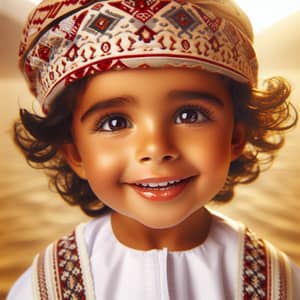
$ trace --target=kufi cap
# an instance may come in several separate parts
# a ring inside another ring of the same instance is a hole
[[[235,3],[229,0],[196,0],[192,1],[174,0],[45,0],[32,11],[25,26],[20,47],[20,67],[29,85],[32,92],[38,99],[46,112],[53,99],[69,84],[83,77],[111,70],[133,69],[140,68],[166,68],[171,67],[200,69],[221,74],[240,82],[245,82],[252,86],[256,85],[258,68],[256,55],[253,46],[253,34],[251,25],[248,18],[244,13]]]

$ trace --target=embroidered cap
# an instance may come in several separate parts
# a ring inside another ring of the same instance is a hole
[[[33,94],[39,99],[46,113],[51,102],[62,89],[71,83],[86,76],[111,70],[172,67],[201,69],[222,74],[240,82],[246,82],[252,86],[256,84],[258,68],[256,55],[253,46],[253,37],[252,28],[247,16],[230,0],[200,0],[196,1],[172,0],[45,0],[31,13],[25,26],[19,54],[20,58],[20,66]]]

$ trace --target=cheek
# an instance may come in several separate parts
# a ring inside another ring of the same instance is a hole
[[[211,200],[223,187],[228,174],[231,161],[231,134],[230,130],[223,130],[223,128],[217,127],[212,127],[202,131],[196,136],[190,137],[185,133],[182,143],[186,155],[185,160],[198,171],[200,176],[195,187],[195,192],[199,194],[199,199]]]
[[[214,136],[207,134],[208,135],[203,135],[201,140],[195,148],[190,147],[191,151],[189,155],[190,162],[193,159],[194,165],[199,171],[200,176],[195,187],[195,193],[198,193],[198,199],[206,199],[206,203],[216,195],[222,188],[227,178],[231,161],[231,145],[229,136],[221,135],[214,135]]]
[[[94,147],[93,148],[89,147],[88,148],[82,147],[80,155],[83,157],[83,166],[85,170],[88,182],[93,190],[100,199],[105,192],[109,191],[113,192],[112,185],[118,184],[120,180],[125,161],[123,153],[118,150],[120,148],[113,147],[103,146],[103,144],[93,143]]]
[[[216,171],[220,167],[222,168],[230,163],[231,149],[231,131],[212,127],[207,130],[199,131],[199,133],[191,133],[190,135],[187,131],[184,135],[181,135],[181,144],[183,148],[183,153],[186,153],[188,158],[193,161],[198,163],[204,167],[207,166],[207,170],[211,169]]]

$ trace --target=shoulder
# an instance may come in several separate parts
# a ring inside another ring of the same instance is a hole
[[[232,247],[239,248],[242,241],[245,230],[245,226],[241,223],[230,218],[218,212],[211,210],[209,210],[211,214],[212,218],[212,223],[210,233],[209,232],[210,237],[217,241],[220,244],[227,249]]]
[[[97,243],[98,245],[100,239],[103,247],[104,242],[107,241],[112,238],[111,235],[112,235],[110,221],[110,213],[107,213],[88,222],[87,223],[82,225],[82,232],[86,246],[89,256],[92,256],[92,254],[95,250],[96,247],[97,249]]]
[[[34,284],[36,276],[37,268],[36,261],[39,256],[45,256],[43,257],[51,256],[52,251],[56,246],[63,248],[68,245],[66,244],[74,239],[75,239],[78,244],[76,248],[82,251],[86,252],[84,256],[80,252],[81,260],[85,257],[88,263],[89,258],[94,247],[96,241],[99,235],[103,234],[105,230],[106,224],[109,223],[109,215],[105,215],[98,218],[92,220],[86,223],[77,225],[75,229],[72,232],[65,236],[52,243],[43,251],[36,258],[32,266],[28,268],[26,272],[21,275],[11,288],[7,296],[7,300],[31,300],[35,299],[34,294]],[[49,259],[50,264],[53,262]]]
[[[31,285],[32,267],[31,267],[24,273],[22,274],[12,287],[7,296],[7,300],[34,300]]]
[[[285,254],[269,242],[259,237],[252,231],[243,224],[217,213],[212,212],[214,223],[218,229],[216,238],[221,238],[227,247],[233,247],[229,244],[233,244],[235,245],[230,252],[231,253],[238,249],[237,256],[239,259],[239,278],[250,283],[246,287],[247,292],[252,293],[255,289],[260,290],[262,289],[257,286],[263,286],[266,280],[270,283],[272,282],[273,295],[280,295],[289,292],[293,299],[300,297],[300,268]],[[256,286],[255,286],[250,282],[255,282]],[[277,299],[276,296],[271,299]]]

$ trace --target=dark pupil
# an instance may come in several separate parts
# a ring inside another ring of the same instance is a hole
[[[197,112],[196,112],[193,110],[184,110],[186,111],[182,112],[180,117],[182,121],[189,122],[191,123],[197,121]]]
[[[124,118],[118,117],[116,117],[112,119],[109,122],[109,124],[110,128],[115,129],[123,128],[126,127],[126,120],[122,119]]]

